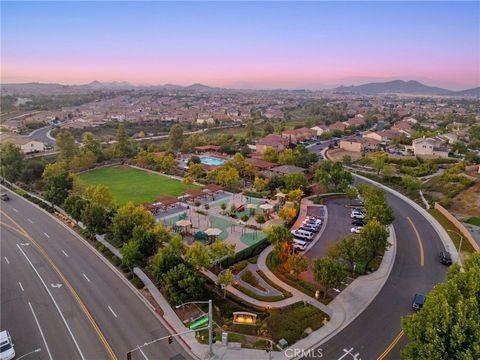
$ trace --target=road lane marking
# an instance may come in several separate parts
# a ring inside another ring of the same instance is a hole
[[[11,264],[10,263],[7,257],[4,257],[5,260],[7,264]]]
[[[382,360],[387,356],[400,340],[404,334],[404,332],[402,329],[400,332],[395,338],[392,342],[385,350],[377,359],[378,360]]]
[[[89,282],[91,282],[89,278],[83,273],[82,272],[83,277]]]
[[[12,208],[14,212],[18,213],[19,212],[16,208]]]
[[[25,243],[20,243],[21,246],[28,246],[31,244],[27,242]]]
[[[49,295],[57,310],[73,341],[81,358],[85,360],[85,359],[81,350],[65,318],[58,305],[48,287],[26,254],[21,247],[17,244],[18,249],[19,249],[26,259],[40,280]]]
[[[55,284],[53,284],[52,282],[51,287],[55,288],[59,288],[63,285],[59,283]]]
[[[30,308],[36,323],[41,335],[43,341],[45,345],[50,360],[53,360],[50,350],[46,341],[45,337],[41,328],[38,320],[33,308],[30,302],[28,302]]]
[[[66,257],[70,257],[69,256],[63,249],[62,252]]]
[[[107,341],[103,333],[94,319],[77,293],[73,287],[53,261],[52,259],[40,245],[35,241],[31,235],[12,218],[0,209],[0,213],[2,214],[11,221],[19,228],[18,232],[24,235],[28,239],[33,242],[38,250],[44,257],[50,265],[64,282],[75,299],[77,303],[89,321],[106,350],[112,360],[116,360],[118,359],[116,355],[110,345]]]
[[[116,314],[110,306],[109,304],[108,307],[111,312],[115,317],[116,318],[118,318]]]
[[[23,293],[24,291],[24,289],[21,283],[22,282],[18,282],[19,285],[22,291]]]
[[[32,225],[34,223],[31,219],[27,218],[27,221],[31,223]]]
[[[407,217],[407,219],[410,223],[416,235],[417,240],[419,245],[420,253],[420,264],[422,268],[424,265],[424,250],[422,241],[418,231],[415,225],[411,219],[409,218],[411,217]]]
[[[44,235],[48,238],[50,238],[50,236],[46,233],[44,231]]]

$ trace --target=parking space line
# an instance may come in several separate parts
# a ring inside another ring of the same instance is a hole
[[[4,257],[5,260],[7,264],[11,264],[10,263],[7,257]]]
[[[62,252],[66,257],[70,257],[69,256],[63,249]]]
[[[36,323],[41,335],[42,339],[44,343],[50,360],[53,360],[50,350],[46,341],[45,337],[41,328],[38,320],[33,308],[30,302],[28,302],[30,308]]]
[[[18,282],[19,285],[22,291],[23,293],[24,291],[24,289],[21,283],[22,282]]]
[[[50,238],[50,236],[46,233],[44,231],[44,235],[48,238]]]
[[[19,212],[16,208],[12,208],[14,212],[18,213]]]
[[[89,278],[83,273],[82,272],[83,277],[89,282],[91,282]]]
[[[31,219],[27,218],[27,221],[32,224],[34,223]]]

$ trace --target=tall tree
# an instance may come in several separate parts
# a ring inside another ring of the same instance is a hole
[[[88,202],[83,209],[81,213],[81,220],[91,235],[98,234],[103,234],[107,229],[108,225],[108,221],[109,215],[106,209],[102,206],[96,203]]]
[[[284,181],[285,189],[288,191],[294,190],[296,189],[305,190],[308,185],[308,181],[303,173],[291,173],[293,174],[288,174],[284,176]]]
[[[131,140],[127,133],[123,124],[119,124],[118,129],[117,127],[116,139],[117,143],[115,144],[117,149],[120,156],[120,157],[124,157],[129,156],[132,152],[132,145]]]
[[[165,295],[171,304],[180,304],[186,302],[203,298],[203,291],[205,280],[194,270],[184,264],[179,264],[168,271],[162,280]]]
[[[278,159],[278,153],[273,148],[269,147],[267,147],[263,155],[263,159],[266,161],[274,163],[277,163]]]
[[[186,261],[190,264],[197,269],[209,268],[212,264],[212,260],[207,248],[202,242],[196,241],[193,245],[188,248],[185,257]]]
[[[74,156],[77,150],[74,137],[69,131],[62,131],[56,136],[56,140],[55,145],[58,153],[57,156],[57,160],[62,160],[68,163]]]
[[[345,191],[345,193],[346,197],[350,200],[350,204],[352,204],[352,201],[358,196],[358,192],[356,188],[353,186],[350,185],[346,187],[344,191]]]
[[[155,222],[152,214],[139,206],[135,206],[132,202],[128,202],[125,206],[119,208],[112,220],[111,229],[112,235],[117,241],[125,243],[129,241],[132,237],[133,229],[137,226],[141,227],[145,230],[149,230],[154,226]]]
[[[46,166],[42,176],[45,182],[44,191],[44,195],[46,199],[56,205],[61,205],[65,200],[68,196],[73,187],[74,180],[72,175],[69,171],[67,166],[65,162],[61,161],[59,162],[53,163]]]
[[[100,140],[96,137],[90,132],[85,132],[82,137],[82,150],[85,151],[90,151],[95,157],[96,161],[97,161],[101,158],[102,152]]]
[[[124,244],[120,250],[120,252],[122,255],[122,263],[130,269],[133,270],[134,267],[141,265],[145,262],[145,258],[140,251],[140,244],[136,241],[129,241],[128,243]]]
[[[301,273],[307,270],[308,268],[308,261],[306,257],[306,256],[299,254],[292,254],[292,255],[288,257],[287,261],[285,262],[284,267],[287,271],[291,273],[296,277]]]
[[[115,202],[111,193],[108,187],[102,184],[98,184],[96,185],[92,185],[87,187],[84,192],[84,196],[92,202],[97,204],[107,209],[113,209],[116,207]]]
[[[224,300],[226,296],[226,288],[230,285],[232,285],[235,281],[234,275],[230,269],[227,269],[219,274],[217,278],[216,283],[218,285],[222,285],[224,292]]]
[[[24,160],[24,155],[21,151],[20,148],[13,144],[8,142],[1,144],[0,159],[0,164],[1,176],[10,182],[14,182],[19,179],[23,168]]]
[[[355,263],[364,259],[370,254],[369,248],[365,242],[359,241],[357,236],[348,235],[344,238],[337,244],[337,248],[338,256],[348,262],[352,271],[353,271]]]
[[[176,124],[171,127],[169,134],[168,143],[169,149],[173,151],[177,151],[181,149],[183,143],[184,137],[182,125]]]
[[[376,254],[382,254],[390,244],[388,242],[389,232],[386,227],[377,220],[373,219],[361,229],[359,240],[362,246],[369,248],[372,256]]]
[[[334,190],[345,188],[353,182],[353,178],[350,172],[343,169],[343,166],[341,162],[333,162],[329,160],[325,160],[322,164],[319,169],[318,168],[314,174],[314,179],[318,182],[327,187],[333,187]]]
[[[335,260],[329,257],[315,259],[312,266],[312,270],[315,280],[322,284],[324,288],[324,293],[323,297],[325,299],[329,290],[336,286],[338,286],[344,281],[346,277],[346,273],[343,267]]]
[[[474,253],[463,265],[463,270],[456,264],[450,268],[447,274],[447,282],[436,285],[428,295],[425,304],[419,312],[402,319],[402,327],[410,341],[402,351],[402,358],[407,360],[428,359],[480,359],[480,254]]]

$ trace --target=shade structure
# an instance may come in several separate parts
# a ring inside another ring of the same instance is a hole
[[[204,231],[207,235],[212,236],[217,236],[221,234],[222,230],[218,228],[209,228]]]
[[[270,204],[267,203],[265,204],[260,205],[260,208],[264,210],[269,210],[273,209],[274,206]]]
[[[191,221],[184,219],[185,220],[180,220],[176,222],[176,225],[180,227],[186,227],[191,225]]]
[[[256,209],[258,205],[257,204],[249,203],[251,204],[247,204],[246,208],[251,209]]]

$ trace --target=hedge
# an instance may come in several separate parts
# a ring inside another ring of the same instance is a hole
[[[220,264],[224,269],[240,261],[248,259],[261,253],[265,248],[269,246],[269,243],[266,237],[255,244],[240,251],[236,253],[234,257],[228,257],[222,260]]]
[[[292,295],[290,292],[284,289],[278,285],[268,277],[266,276],[262,270],[257,270],[258,275],[268,284],[272,287],[281,292],[285,298],[291,297]]]
[[[239,284],[235,284],[232,286],[246,295],[257,300],[262,301],[273,302],[280,301],[284,299],[285,299],[284,295],[260,295],[251,290],[246,288]]]

